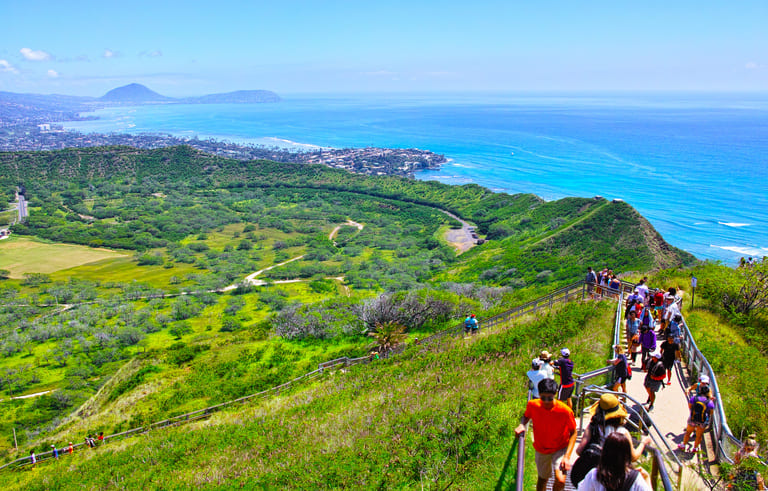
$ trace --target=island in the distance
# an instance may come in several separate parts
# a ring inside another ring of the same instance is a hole
[[[232,92],[211,94],[197,97],[175,98],[162,95],[138,83],[134,83],[113,89],[98,99],[98,101],[115,104],[166,104],[170,103],[183,104],[247,104],[280,102],[280,98],[276,93],[266,90],[241,90]]]

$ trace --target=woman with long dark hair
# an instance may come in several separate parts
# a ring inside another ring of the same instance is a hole
[[[632,457],[632,449],[630,441],[622,434],[615,432],[607,436],[604,443],[598,467],[590,471],[578,487],[578,491],[652,491],[641,472],[631,467]]]

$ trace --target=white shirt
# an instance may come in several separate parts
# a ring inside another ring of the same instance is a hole
[[[532,398],[539,398],[538,385],[541,380],[548,378],[547,373],[543,370],[528,370],[527,375],[532,384]]]
[[[646,304],[646,301],[648,297],[649,291],[649,289],[647,285],[643,284],[639,284],[635,287],[638,291],[638,293],[643,299],[643,304]]]
[[[584,479],[578,485],[577,491],[606,491],[606,489],[597,479],[597,469],[591,469]],[[652,489],[644,479],[641,473],[638,473],[634,483],[629,489],[629,491],[652,491]]]

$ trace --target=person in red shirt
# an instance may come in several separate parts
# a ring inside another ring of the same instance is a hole
[[[556,382],[550,379],[543,379],[539,384],[540,399],[533,399],[528,402],[525,413],[520,424],[514,431],[518,436],[526,431],[526,426],[529,421],[533,423],[535,458],[538,476],[536,491],[544,491],[549,478],[554,473],[555,479],[552,487],[553,491],[560,491],[564,489],[567,473],[571,466],[571,456],[576,440],[576,424],[573,412],[566,404],[554,398],[558,388]]]

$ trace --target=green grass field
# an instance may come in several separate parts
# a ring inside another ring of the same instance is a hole
[[[13,236],[0,242],[0,268],[9,270],[12,278],[21,279],[25,273],[51,273],[62,270],[109,259],[128,258],[127,254],[111,250],[68,244],[54,244],[19,236]]]

